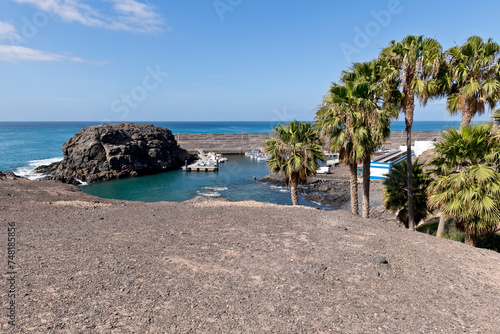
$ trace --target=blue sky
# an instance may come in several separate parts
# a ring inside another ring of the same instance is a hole
[[[329,86],[352,61],[372,60],[392,39],[399,40],[410,33],[437,38],[444,48],[463,43],[467,37],[474,34],[500,42],[498,23],[499,3],[495,1],[439,1],[394,0],[382,1],[342,1],[320,0],[311,1],[215,0],[150,1],[135,0],[1,0],[0,8],[0,121],[158,121],[231,120],[287,121],[293,119],[312,120],[315,109]],[[436,101],[415,111],[415,120],[455,120],[444,111],[444,101]]]

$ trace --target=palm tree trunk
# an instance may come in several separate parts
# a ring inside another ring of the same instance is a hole
[[[444,234],[446,219],[447,219],[446,215],[442,212],[441,212],[436,236],[442,238]]]
[[[492,132],[494,134],[498,133],[500,129],[500,128],[499,124],[495,121],[493,121]]]
[[[414,106],[414,93],[411,87],[411,81],[413,80],[414,74],[412,73],[407,73],[405,83],[404,92],[405,96],[403,101],[405,116],[405,120],[407,140],[407,182],[408,204],[408,227],[411,231],[415,229],[415,220],[414,206],[413,185],[412,168],[411,145],[411,132],[413,120]]]
[[[411,114],[411,120],[409,121],[405,114],[406,129],[407,139],[407,174],[408,210],[408,227],[411,231],[415,229],[415,221],[414,206],[413,185],[412,168],[411,145],[411,130],[413,118]]]
[[[465,128],[463,127],[468,127],[470,124],[473,116],[471,111],[470,104],[470,98],[467,98],[466,101],[464,108],[464,109],[462,112],[462,116],[460,128],[461,129]]]
[[[495,134],[499,132],[500,128],[499,123],[495,120],[494,116],[494,112],[493,111],[490,117],[492,124],[493,124],[492,129],[492,133]]]
[[[291,192],[292,204],[295,205],[299,205],[298,200],[298,196],[297,187],[298,183],[297,180],[293,179],[291,181]]]
[[[349,165],[351,178],[350,176],[351,199],[351,209],[353,214],[358,215],[359,215],[358,191],[357,174],[357,164],[355,163],[350,163]]]
[[[468,127],[470,124],[472,119],[472,115],[464,110],[464,113],[463,111],[462,116],[460,128]]]
[[[362,217],[364,218],[369,218],[370,206],[370,165],[371,159],[370,161],[370,156],[367,156],[363,161],[363,196],[362,213]]]
[[[475,233],[475,231],[473,231],[470,229],[466,229],[465,234],[465,244],[475,247],[476,247],[477,240],[477,236]]]

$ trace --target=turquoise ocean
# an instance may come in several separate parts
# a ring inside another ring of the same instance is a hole
[[[269,173],[266,163],[248,159],[243,156],[231,155],[228,162],[222,165],[219,173],[185,173],[179,170],[143,177],[109,181],[80,186],[83,191],[96,196],[115,199],[149,201],[184,201],[198,196],[219,197],[226,198],[233,201],[250,200],[264,201],[279,204],[291,204],[290,195],[287,189],[270,186],[256,182],[253,178],[261,178]],[[0,171],[10,171],[22,176],[29,176],[31,171],[38,166],[48,164],[62,159],[62,145],[81,129],[88,126],[102,124],[97,122],[0,122]],[[276,124],[269,122],[136,122],[152,124],[170,129],[174,134],[183,133],[269,133]],[[458,128],[461,123],[452,121],[446,122],[421,122],[415,121],[413,127],[413,131],[440,131],[448,127]],[[404,122],[392,122],[391,131],[404,131]],[[300,197],[301,204],[315,207],[319,205]]]

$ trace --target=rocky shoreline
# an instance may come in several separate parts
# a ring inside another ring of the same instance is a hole
[[[350,196],[350,183],[347,175],[345,175],[345,166],[342,165],[334,169],[335,176],[329,175],[318,175],[309,179],[307,184],[297,186],[299,193],[304,194],[306,198],[321,205],[323,209],[328,211],[335,210],[344,210],[351,211]],[[383,196],[382,192],[383,186],[380,181],[371,181],[370,188],[370,212],[380,218],[394,223],[399,224],[394,215],[386,211],[383,205]],[[274,174],[270,174],[257,181],[270,185],[285,187],[284,177]],[[361,207],[362,199],[362,184],[358,184],[358,201]]]
[[[306,198],[322,205],[328,210],[332,210],[345,209],[347,203],[350,205],[350,190],[349,181],[341,179],[329,180],[324,180],[316,178],[311,178],[307,184],[302,184],[298,186],[298,192],[304,194]],[[258,180],[258,181],[268,185],[272,185],[281,187],[285,187],[284,177],[274,174],[270,174]]]

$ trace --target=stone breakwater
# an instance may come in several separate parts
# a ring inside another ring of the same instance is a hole
[[[204,133],[202,134],[174,134],[179,146],[191,153],[197,153],[197,149],[201,148],[205,151],[215,151],[224,154],[240,154],[258,148],[263,148],[265,139],[273,135],[270,133],[231,133],[209,134]],[[396,149],[402,145],[406,145],[406,132],[391,132],[391,137],[383,145],[388,149]],[[412,133],[412,144],[416,140],[428,140],[432,138],[440,139],[440,131],[416,131]]]

